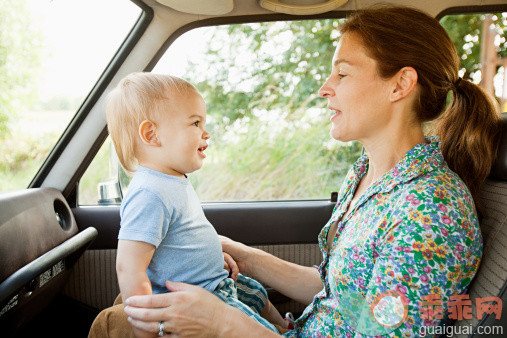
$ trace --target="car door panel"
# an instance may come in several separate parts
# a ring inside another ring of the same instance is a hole
[[[0,194],[0,324],[3,332],[13,333],[41,312],[63,288],[70,274],[70,270],[80,256],[96,236],[97,232],[92,226],[83,232],[79,232],[70,208],[62,195],[58,190],[50,188],[42,188],[10,192]]]
[[[331,215],[334,203],[327,201],[284,201],[277,202],[206,203],[203,207],[206,216],[220,234],[261,249],[285,260],[307,266],[318,265],[323,257],[317,243],[318,234]],[[91,226],[97,229],[100,234],[76,265],[64,291],[65,295],[93,308],[102,309],[111,305],[119,290],[115,267],[116,261],[117,235],[120,227],[119,206],[92,206],[72,208],[78,227],[81,231]],[[292,311],[296,313],[302,311],[303,306],[268,288],[269,297],[281,312]]]
[[[202,206],[207,218],[216,229],[217,233],[249,245],[308,243],[316,243],[317,237],[321,229],[330,217],[334,204],[328,201],[283,201],[278,202],[249,202],[227,203],[209,203]],[[117,238],[120,227],[119,205],[114,206],[90,206],[73,208],[72,211],[80,231],[91,226],[97,229],[99,234],[89,249],[111,249],[117,247]]]

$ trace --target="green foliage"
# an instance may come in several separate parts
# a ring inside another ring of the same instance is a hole
[[[198,82],[197,87],[204,95],[211,114],[217,117],[216,121],[227,124],[245,116],[251,116],[255,110],[264,109],[271,110],[280,108],[291,113],[286,118],[299,118],[298,112],[304,112],[304,108],[325,106],[324,100],[317,98],[317,91],[330,71],[330,64],[339,35],[338,28],[340,20],[309,20],[305,21],[275,22],[232,25],[215,27],[213,36],[209,40],[203,63],[211,66],[207,72],[193,64],[188,67],[188,78]],[[448,15],[440,21],[449,34],[456,47],[461,60],[461,66],[465,78],[469,79],[481,68],[480,55],[480,37],[485,14]],[[493,13],[494,28],[499,34],[497,50],[500,56],[507,56],[507,13]]]
[[[35,80],[41,65],[41,56],[43,52],[41,36],[36,27],[34,18],[32,17],[23,0],[3,0],[0,9],[0,138],[4,137],[7,130],[7,123],[10,118],[15,115],[21,106],[29,104],[35,95]]]
[[[475,72],[479,71],[481,67],[480,42],[483,26],[484,14],[477,14],[475,15],[451,15],[443,17],[440,22],[446,30],[454,43],[457,49],[461,62],[461,68],[464,72],[463,78],[471,80]],[[497,51],[499,56],[503,57],[507,56],[507,46],[506,42],[507,30],[507,13],[493,13],[494,29],[499,35]]]
[[[328,197],[331,191],[338,189],[350,165],[360,155],[361,145],[357,143],[341,143],[330,139],[329,132],[329,119],[324,108],[326,101],[316,94],[330,71],[332,56],[337,43],[339,20],[311,20],[303,21],[260,23],[215,27],[206,52],[199,64],[190,64],[186,77],[195,83],[207,102],[212,140],[203,169],[189,176],[203,201],[278,199],[304,199]],[[30,103],[34,82],[43,52],[40,40],[23,1],[5,0],[0,11],[0,136],[6,133],[6,121],[25,103]],[[16,181],[27,182],[50,149],[41,149],[41,144],[54,144],[58,135],[43,134],[34,136],[18,131],[12,131],[0,148],[0,191],[20,186]],[[479,37],[482,27],[482,15],[445,16],[441,21],[457,47],[467,79],[480,69]],[[97,184],[109,178],[110,147],[105,143],[81,180],[79,197],[82,204],[95,204],[97,200]],[[507,56],[507,47],[505,43],[507,14],[496,14],[495,29],[501,33],[498,49],[500,56]],[[74,104],[72,99],[61,97],[48,99],[40,109],[65,109]],[[40,138],[55,138],[49,142],[38,142]],[[13,135],[24,135],[23,140],[16,139]],[[128,182],[128,178],[122,175],[122,182]]]
[[[15,129],[8,132],[7,136],[0,143],[0,191],[4,191],[16,189],[27,186],[37,169],[41,164],[45,157],[49,152],[51,147],[60,136],[56,132],[39,134],[23,133],[23,130],[19,130]],[[16,137],[21,134],[23,137]]]
[[[60,136],[60,131],[63,130],[66,124],[70,119],[73,113],[72,111],[21,111],[16,117],[16,123],[11,124],[8,131],[4,133],[4,137],[0,139],[0,191],[10,190],[24,188],[28,185],[49,152]]]
[[[324,105],[324,100],[313,102],[317,97],[317,91],[329,71],[336,41],[332,37],[337,35],[338,20],[312,20],[304,21],[259,23],[243,25],[232,25],[216,28],[213,36],[208,42],[205,64],[213,65],[212,70],[203,75],[193,63],[188,69],[190,79],[200,79],[196,86],[205,97],[211,114],[217,116],[219,121],[229,122],[245,116],[252,116],[254,110],[282,108],[291,112],[290,118],[298,117],[291,114],[304,108]],[[249,62],[244,65],[244,59]]]
[[[96,205],[99,198],[98,193],[98,183],[112,179],[110,169],[109,163],[111,151],[111,141],[108,137],[97,154],[81,179],[79,183],[79,205]]]
[[[229,200],[290,199],[322,198],[338,188],[345,174],[361,152],[361,145],[357,143],[344,144],[331,140],[328,133],[329,121],[323,109],[315,116],[311,108],[325,107],[326,101],[317,96],[317,91],[330,71],[332,57],[337,44],[339,20],[312,20],[302,21],[260,23],[215,27],[213,36],[209,41],[202,63],[210,68],[205,71],[194,63],[188,69],[188,78],[197,81],[197,87],[203,95],[207,103],[213,142],[208,151],[209,156],[201,170],[190,176],[201,199],[210,201]],[[480,51],[479,44],[483,15],[446,16],[441,22],[455,44],[461,59],[466,79],[480,69]],[[499,55],[505,54],[505,15],[497,14],[496,29],[501,33]],[[262,116],[271,116],[268,122],[262,120]],[[307,127],[301,128],[301,121],[306,121]]]

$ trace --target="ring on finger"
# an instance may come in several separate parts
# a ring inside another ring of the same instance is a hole
[[[158,330],[158,336],[161,337],[164,335],[165,331],[164,323],[162,320],[160,323],[159,321]]]

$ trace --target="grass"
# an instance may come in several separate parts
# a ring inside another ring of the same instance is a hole
[[[99,198],[98,189],[98,183],[114,179],[115,172],[111,172],[113,171],[112,165],[110,164],[111,144],[109,136],[104,143],[81,179],[79,183],[78,197],[80,205],[96,205]]]
[[[26,188],[40,167],[43,161],[47,156],[72,116],[72,112],[68,111],[28,111],[19,114],[16,118],[16,122],[10,125],[9,132],[0,136],[0,191],[6,191]]]
[[[208,156],[202,169],[189,176],[199,196],[203,201],[273,200],[312,199],[329,198],[332,191],[338,190],[350,165],[360,154],[360,147],[357,143],[345,144],[334,143],[330,148],[329,143],[329,126],[327,122],[311,124],[303,128],[296,126],[297,122],[290,123],[285,128],[277,130],[260,121],[253,121],[237,141],[218,140],[207,150]]]

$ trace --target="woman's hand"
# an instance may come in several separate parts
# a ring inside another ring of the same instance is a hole
[[[324,287],[317,269],[288,262],[270,254],[258,249],[252,248],[223,236],[219,236],[222,246],[222,250],[230,255],[236,262],[241,272],[247,274],[258,281],[271,287],[292,299],[296,300],[307,305],[313,301],[313,297]]]
[[[263,326],[239,310],[230,306],[211,293],[199,287],[183,283],[175,283],[167,281],[165,286],[172,292],[162,294],[138,296],[133,296],[124,301],[124,310],[132,326],[140,330],[158,335],[160,322],[163,323],[165,337],[219,337],[223,338],[236,337],[248,338],[253,337],[279,337],[279,335]]]
[[[153,333],[158,333],[159,329],[159,323],[163,322],[164,326],[165,336],[176,337],[217,337],[221,336],[221,330],[225,324],[223,319],[229,307],[217,297],[205,290],[199,287],[183,283],[175,283],[167,281],[165,286],[172,292],[163,294],[140,296],[132,296],[126,300],[124,310],[132,326],[141,330]]]
[[[228,271],[230,275],[230,279],[231,278],[235,281],[237,280],[239,272],[239,269],[237,264],[233,258],[228,254],[225,252],[223,252],[225,264],[224,265],[224,269]]]
[[[249,259],[251,256],[254,249],[251,248],[239,242],[234,241],[224,236],[219,235],[220,240],[222,245],[222,249],[224,253],[230,255],[237,265],[240,271],[249,273],[248,264],[249,266]]]

